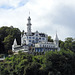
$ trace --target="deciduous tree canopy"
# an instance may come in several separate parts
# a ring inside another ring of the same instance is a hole
[[[4,53],[2,52],[8,53],[8,50],[12,50],[11,49],[13,42],[13,41],[16,37],[18,44],[20,44],[20,41],[21,37],[20,39],[21,33],[21,31],[17,28],[12,27],[8,27],[4,26],[5,27],[1,27],[0,30],[0,53]]]
[[[30,54],[24,53],[19,52],[19,54],[11,56],[12,57],[7,57],[5,60],[5,62],[0,62],[0,71],[1,75],[72,75],[70,74],[75,75],[75,53],[70,50],[63,50],[63,49],[59,51],[52,51],[48,52],[44,55],[40,55],[34,56]]]

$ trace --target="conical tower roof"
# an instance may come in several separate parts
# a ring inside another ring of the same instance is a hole
[[[55,40],[59,40],[56,32]]]
[[[13,45],[17,45],[17,42],[15,38],[14,41]]]

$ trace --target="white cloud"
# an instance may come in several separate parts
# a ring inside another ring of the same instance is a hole
[[[19,29],[27,31],[26,30],[27,19],[29,15],[29,11],[32,13],[30,14],[32,21],[31,20],[32,25],[32,31],[34,31],[38,30],[39,32],[43,32],[47,33],[53,37],[54,37],[54,36],[56,32],[56,30],[58,31],[59,39],[60,39],[64,40],[66,37],[71,36],[75,37],[75,36],[70,34],[75,31],[74,30],[73,28],[75,27],[73,24],[75,24],[73,20],[70,19],[73,19],[74,14],[75,10],[74,7],[75,9],[75,0],[4,0],[0,1],[0,6],[5,5],[11,6],[15,8],[16,9],[6,9],[0,8],[0,27],[4,25],[4,26],[6,25],[8,26],[13,25],[14,27],[18,27]],[[25,5],[24,5],[20,7],[19,4],[22,2],[24,2]]]
[[[1,0],[0,3],[0,7],[3,6],[16,8],[20,5],[28,1],[29,0]]]

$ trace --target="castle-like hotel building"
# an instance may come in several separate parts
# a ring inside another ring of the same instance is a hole
[[[59,51],[60,50],[59,45],[59,40],[57,34],[56,35],[55,40],[52,42],[48,42],[48,35],[44,33],[39,33],[38,31],[34,32],[31,31],[31,24],[32,26],[31,21],[30,15],[28,18],[27,28],[27,32],[26,32],[23,34],[21,34],[21,45],[17,45],[17,42],[15,38],[14,41],[14,42],[12,46],[12,50],[13,52],[17,52],[20,51],[33,53],[34,52],[44,52],[54,50],[52,51],[58,50]]]

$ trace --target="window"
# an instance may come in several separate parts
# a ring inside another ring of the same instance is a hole
[[[38,36],[38,34],[35,35]]]
[[[31,40],[28,41],[31,42]]]
[[[46,48],[46,45],[45,46]]]
[[[36,37],[36,40],[38,40],[38,37]]]
[[[42,38],[42,40],[45,40],[45,38]]]
[[[29,29],[30,31],[30,28]]]
[[[36,44],[38,42],[38,38],[36,36]]]
[[[39,38],[40,40],[42,39],[40,38]]]
[[[44,48],[44,45],[43,46]]]
[[[35,43],[34,39],[33,41],[32,39],[32,43]]]
[[[32,38],[35,39],[35,37]]]

